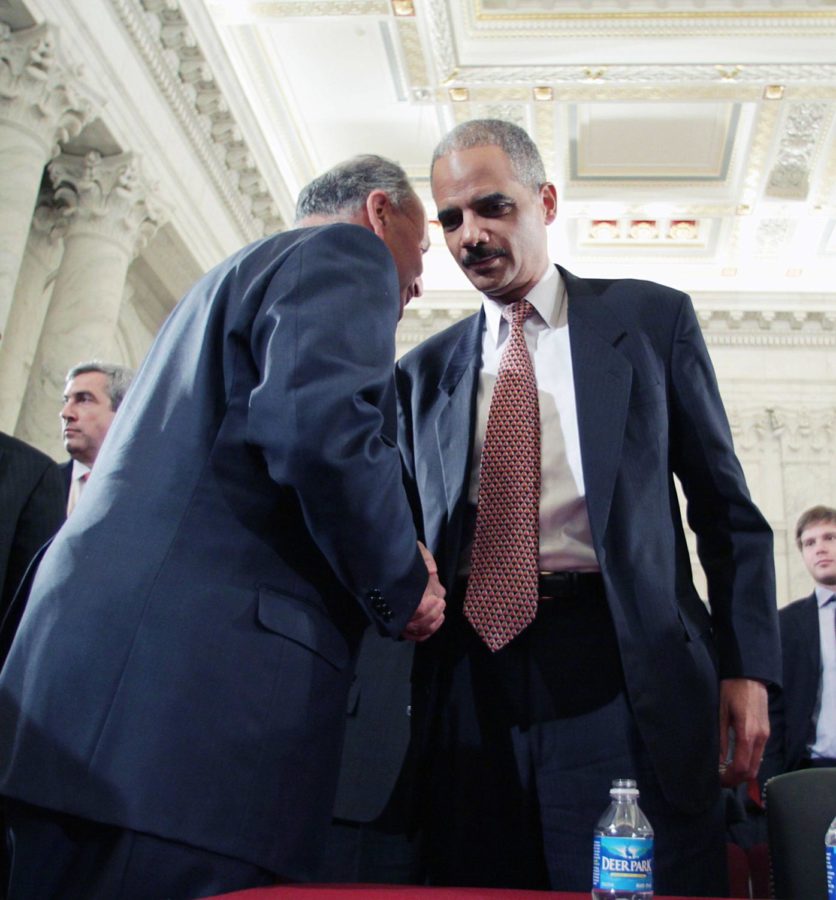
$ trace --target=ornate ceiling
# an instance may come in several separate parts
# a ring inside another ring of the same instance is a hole
[[[64,52],[86,66],[88,83],[104,96],[106,130],[120,149],[130,142],[154,170],[172,210],[168,236],[176,235],[203,269],[244,241],[289,223],[298,187],[334,162],[359,152],[379,152],[404,164],[435,215],[428,184],[428,161],[437,139],[456,122],[483,115],[507,118],[525,127],[537,140],[560,198],[559,220],[551,229],[553,257],[580,275],[647,277],[694,292],[705,324],[721,307],[726,320],[757,321],[756,327],[832,330],[836,324],[836,0],[380,0],[83,0],[32,0],[24,5],[33,22],[52,21],[62,29]],[[436,227],[425,276],[426,294],[408,310],[401,333],[408,343],[479,302],[448,256]],[[24,7],[16,0],[0,0],[0,12]],[[205,222],[218,223],[207,236]]]

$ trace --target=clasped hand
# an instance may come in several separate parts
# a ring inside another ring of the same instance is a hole
[[[422,597],[421,601],[407,625],[402,635],[405,640],[416,642],[424,641],[433,635],[443,623],[446,604],[445,597],[446,591],[439,581],[435,561],[432,555],[419,540],[418,545],[428,571],[428,581]]]

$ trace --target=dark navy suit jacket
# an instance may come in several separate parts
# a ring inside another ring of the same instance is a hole
[[[353,658],[368,621],[389,637],[398,636],[416,608],[427,579],[404,489],[396,439],[392,368],[399,298],[396,270],[386,246],[369,231],[354,225],[333,225],[275,235],[249,246],[205,275],[176,307],[148,354],[111,427],[79,504],[44,558],[0,682],[0,792],[34,804],[149,833],[245,860],[298,880],[311,871],[331,815]]]
[[[631,706],[668,800],[685,811],[704,808],[716,794],[718,774],[718,678],[742,676],[780,681],[771,530],[749,498],[707,351],[689,297],[651,282],[580,279],[561,269],[568,293],[568,321],[583,471],[592,537],[616,631]],[[424,342],[400,360],[396,376],[401,414],[400,443],[421,515],[426,543],[437,560],[441,582],[450,587],[455,577],[466,507],[484,317],[481,311]],[[673,478],[680,480],[688,501],[688,521],[697,535],[699,555],[709,583],[710,615],[694,587]],[[431,714],[434,693],[433,640],[417,649],[415,680]]]
[[[63,493],[63,484],[59,466],[45,454],[23,442],[0,432],[0,623],[8,609],[27,568],[39,548],[54,535],[65,519],[66,498]]]
[[[771,730],[759,776],[762,783],[773,776],[798,769],[807,755],[808,742],[813,738],[814,716],[821,683],[821,646],[817,598],[815,593],[789,604],[779,611],[783,668],[783,687],[770,692],[770,724]]]
[[[371,823],[381,815],[388,804],[403,768],[410,740],[411,673],[414,643],[385,641],[370,627],[364,635],[357,663],[355,679],[350,690],[347,710],[346,731],[334,810],[335,818],[358,823]],[[405,831],[408,824],[405,818],[402,823]]]

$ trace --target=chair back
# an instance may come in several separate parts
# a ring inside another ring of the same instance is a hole
[[[780,900],[810,900],[827,897],[824,839],[829,825],[836,815],[836,768],[812,768],[782,774],[768,780],[765,787],[766,806],[774,896]]]

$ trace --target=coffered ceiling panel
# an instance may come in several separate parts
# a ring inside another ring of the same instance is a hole
[[[739,117],[739,104],[706,102],[698,104],[659,102],[601,103],[580,104],[571,106],[569,140],[571,167],[571,180],[576,181],[606,180],[611,182],[632,181],[722,181],[726,179]]]

